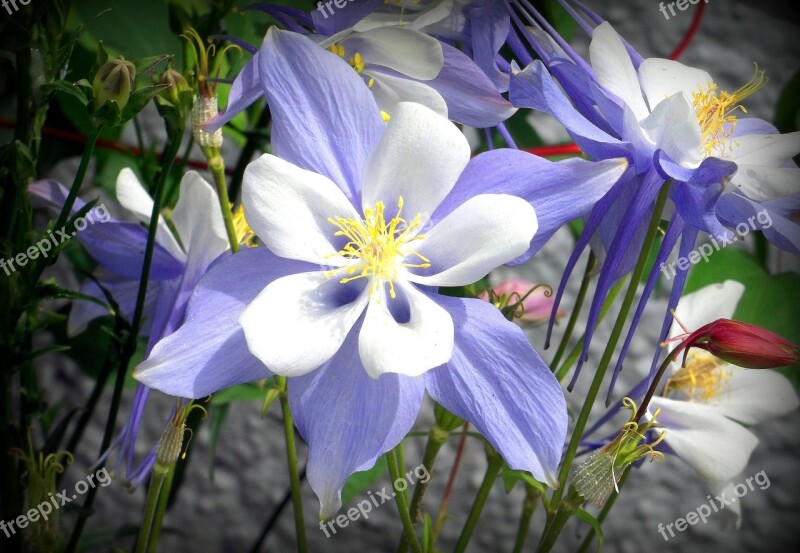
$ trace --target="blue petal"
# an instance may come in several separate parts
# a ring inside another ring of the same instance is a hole
[[[512,116],[516,110],[501,94],[486,74],[464,53],[448,44],[442,43],[444,58],[444,67],[435,79],[427,81],[419,81],[434,88],[445,100],[448,106],[449,118],[456,122],[478,128],[483,128],[495,126]]]
[[[486,152],[472,159],[467,166],[452,191],[435,212],[431,220],[433,225],[470,198],[480,194],[507,194],[522,197],[531,203],[536,211],[539,228],[532,241],[530,250],[512,263],[517,264],[529,258],[544,245],[555,232],[565,224],[588,213],[596,202],[600,200],[622,176],[626,166],[625,161],[620,159],[594,162],[576,158],[553,162],[519,150],[501,149]]]
[[[367,158],[374,149],[383,132],[385,126],[374,98],[360,76],[342,58],[322,48],[306,36],[273,28],[269,30],[259,54],[259,70],[273,118],[272,135],[272,146],[274,154],[302,168],[327,176],[342,189],[354,205],[360,205],[360,181]]]
[[[532,108],[552,115],[565,127],[574,141],[594,160],[616,157],[628,156],[626,145],[598,128],[575,109],[570,101],[556,84],[541,61],[537,60],[522,71],[514,74],[511,79],[510,98],[513,104],[519,107]]]
[[[718,239],[733,239],[733,233],[722,225],[716,214],[716,207],[719,199],[724,189],[724,184],[705,186],[684,182],[675,182],[670,192],[670,197],[675,204],[677,210],[688,224],[711,235]]]
[[[671,178],[681,182],[688,182],[699,185],[714,185],[723,183],[726,177],[733,175],[737,169],[736,163],[713,157],[708,157],[702,161],[698,167],[693,169],[686,168],[672,161],[663,150],[656,150],[654,157],[654,164],[665,179]]]
[[[781,249],[796,254],[800,253],[800,225],[791,219],[792,212],[800,207],[800,195],[761,203],[753,201],[739,193],[733,192],[722,195],[717,205],[717,214],[722,222],[732,227],[746,221],[753,221],[756,227],[761,229],[768,240]]]
[[[199,399],[231,385],[267,378],[271,374],[262,363],[250,354],[238,319],[249,303],[273,280],[296,272],[312,270],[310,265],[276,257],[264,247],[243,250],[214,266],[199,282],[186,310],[186,321],[178,330],[157,343],[147,359],[134,370],[134,377],[147,386],[174,396]]]
[[[385,2],[382,0],[349,0],[346,6],[339,8],[331,2],[321,2],[312,14],[312,19],[317,32],[323,35],[331,36],[345,29],[352,27],[362,19],[370,14],[379,6]]]
[[[101,266],[123,277],[136,280],[140,280],[148,234],[147,230],[138,224],[122,222],[110,217],[105,223],[99,220],[89,224],[83,231],[77,231],[72,236],[68,233],[63,237],[57,230],[47,238],[59,244],[67,238],[75,237]],[[33,182],[29,187],[33,206],[47,210],[54,214],[58,213],[66,200],[69,191],[58,182],[51,180]],[[150,280],[165,280],[179,277],[183,272],[183,263],[174,257],[157,242],[154,246]],[[74,215],[87,204],[77,197],[70,215]]]
[[[482,300],[451,298],[437,295],[436,301],[450,313],[454,320],[456,331],[453,355],[449,363],[425,373],[426,388],[433,399],[454,414],[472,423],[501,454],[512,469],[529,471],[537,480],[554,484],[567,430],[566,400],[560,384],[530,344],[520,327],[506,320],[494,306]]]
[[[509,84],[509,76],[498,68],[497,61],[497,55],[508,37],[511,26],[509,13],[503,3],[496,0],[477,0],[464,8],[464,12],[468,19],[473,57],[474,61],[492,81],[497,89],[501,92],[507,91]]]
[[[229,92],[228,101],[225,111],[203,123],[202,128],[209,132],[213,132],[221,127],[258,100],[264,95],[259,70],[259,55],[257,52],[245,65],[234,81]]]
[[[419,413],[424,395],[424,379],[387,373],[376,379],[369,377],[360,361],[357,342],[359,333],[357,328],[351,332],[336,355],[322,367],[306,375],[289,379],[288,392],[291,409],[298,429],[309,446],[307,470],[308,481],[320,500],[320,517],[327,520],[341,508],[341,491],[349,476],[355,472],[367,470],[374,465],[378,457],[395,447],[409,432]]]

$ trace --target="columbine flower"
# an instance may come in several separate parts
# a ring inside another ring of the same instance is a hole
[[[667,59],[642,59],[609,25],[580,5],[597,25],[593,28],[565,1],[561,2],[592,36],[589,65],[535,12],[529,13],[533,31],[521,31],[545,61],[535,61],[512,77],[510,97],[515,106],[534,108],[555,116],[590,158],[596,160],[627,156],[632,168],[594,208],[570,260],[555,300],[558,305],[571,270],[594,235],[598,238],[591,245],[604,261],[591,307],[581,361],[585,359],[598,316],[612,284],[632,269],[641,246],[643,227],[666,180],[673,180],[667,212],[672,214],[655,266],[661,265],[680,240],[680,256],[687,256],[701,230],[726,243],[734,236],[728,228],[745,221],[756,220],[756,213],[765,210],[780,222],[765,230],[765,235],[778,246],[794,252],[800,251],[798,225],[788,219],[788,213],[800,200],[800,171],[790,159],[800,151],[800,133],[780,135],[772,126],[760,120],[738,118],[746,112],[740,103],[764,84],[764,74],[758,71],[753,80],[732,93],[720,91],[708,73]],[[614,372],[613,385],[642,312],[657,279],[658,270],[652,270]],[[688,273],[683,270],[673,279],[669,308],[676,306]],[[667,312],[660,339],[665,338],[670,321]],[[567,94],[557,86],[548,69],[553,73]]]
[[[518,151],[496,150],[471,159],[466,140],[454,125],[421,105],[403,103],[387,125],[368,89],[350,67],[299,34],[272,29],[267,36],[262,64],[265,81],[281,84],[266,91],[273,118],[273,152],[248,166],[243,193],[248,222],[266,247],[247,249],[216,265],[200,283],[191,300],[183,328],[160,342],[134,373],[141,382],[176,396],[200,397],[230,385],[267,377],[273,373],[289,375],[288,396],[298,429],[309,445],[308,480],[320,498],[322,516],[328,517],[340,507],[340,490],[351,473],[366,469],[404,437],[417,417],[425,390],[448,411],[473,423],[514,468],[530,471],[539,480],[552,482],[566,431],[565,401],[560,386],[517,326],[505,320],[496,308],[484,301],[450,298],[436,294],[432,287],[472,283],[506,260],[528,258],[550,235],[620,175],[623,163],[592,164],[581,159],[555,164]],[[517,192],[523,189],[533,196],[524,201]],[[532,178],[543,186],[527,187]]]
[[[463,52],[418,30],[399,26],[367,27],[362,31],[348,29],[330,36],[315,34],[309,36],[319,44],[347,62],[353,70],[361,76],[374,95],[381,109],[391,118],[398,103],[410,100],[425,105],[452,120],[475,127],[491,127],[509,118],[516,110],[501,94],[486,74]],[[233,82],[225,112],[207,121],[204,127],[210,130],[219,128],[278,84],[264,79],[261,58],[271,55],[266,43],[258,50],[237,40],[237,44],[249,50],[253,56]],[[254,4],[254,8],[273,13],[278,7]]]
[[[149,337],[147,352],[162,338],[175,330],[183,321],[187,302],[198,281],[215,261],[229,251],[229,245],[215,190],[198,173],[191,171],[185,174],[180,185],[180,199],[169,217],[177,237],[163,218],[159,218],[141,333]],[[93,276],[82,287],[80,292],[106,303],[105,289],[115,300],[123,317],[130,321],[136,304],[148,233],[142,224],[148,225],[154,202],[132,171],[126,168],[120,172],[116,185],[117,199],[136,223],[126,222],[111,218],[106,222],[97,222],[75,235],[99,265]],[[118,446],[121,452],[119,461],[126,463],[126,478],[134,484],[146,477],[154,461],[153,451],[137,468],[133,464],[133,450],[150,389],[140,385],[136,391],[130,419],[106,455]],[[67,190],[56,181],[38,181],[29,186],[34,206],[58,212],[67,195]],[[73,303],[68,321],[68,334],[75,335],[83,332],[92,320],[109,314],[108,309],[96,303],[84,301]],[[73,208],[74,214],[86,204],[78,198]]]
[[[683,367],[679,361],[674,363],[661,395],[653,397],[648,409],[660,409],[658,420],[666,432],[664,440],[671,450],[694,468],[707,481],[713,493],[718,494],[726,491],[735,477],[745,469],[750,455],[758,443],[756,436],[741,424],[753,426],[765,421],[782,416],[796,409],[800,403],[792,385],[783,375],[771,370],[751,370],[740,368],[712,355],[704,350],[691,349]],[[713,320],[732,317],[744,289],[743,284],[729,280],[720,284],[707,286],[682,298],[675,315],[687,328],[698,328]],[[738,527],[740,513],[739,503],[728,505]],[[684,331],[676,323],[670,333],[675,337]]]
[[[544,285],[537,285],[521,278],[510,278],[491,288],[491,293],[483,292],[477,297],[492,302],[502,310],[507,307],[517,306],[514,313],[514,320],[523,323],[541,323],[549,320],[553,307],[552,289]],[[566,313],[559,308],[557,316],[562,316]]]

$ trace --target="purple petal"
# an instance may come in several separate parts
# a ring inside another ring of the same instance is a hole
[[[510,99],[515,106],[535,109],[552,115],[565,127],[575,142],[594,160],[616,157],[628,156],[626,145],[598,128],[575,109],[570,101],[556,84],[541,61],[537,60],[522,71],[513,75],[511,79]]]
[[[507,39],[511,27],[509,14],[503,2],[495,0],[481,0],[473,2],[464,8],[464,12],[468,19],[474,61],[492,81],[497,89],[501,92],[507,91],[509,84],[509,76],[498,68],[497,61],[497,55]]]
[[[716,206],[718,217],[728,226],[733,227],[743,222],[753,221],[755,227],[761,229],[768,240],[781,249],[796,254],[800,253],[800,225],[791,218],[792,211],[799,208],[800,196],[796,196],[767,202],[755,202],[737,192],[723,194]]]
[[[567,430],[567,414],[564,394],[557,380],[529,343],[523,331],[516,325],[506,320],[495,307],[481,300],[452,298],[437,296],[436,301],[450,313],[456,325],[455,347],[450,362],[425,374],[426,388],[433,399],[454,414],[472,423],[501,454],[512,469],[529,471],[538,480],[554,484]]]
[[[215,265],[199,282],[186,310],[186,321],[178,330],[157,343],[147,359],[137,367],[134,374],[135,378],[147,386],[175,396],[190,398],[201,398],[226,387],[269,377],[271,373],[249,351],[238,320],[247,305],[273,280],[297,272],[310,270],[310,265],[276,257],[264,247],[243,250]]]
[[[371,468],[379,456],[394,448],[410,430],[418,415],[424,394],[424,382],[422,378],[414,378],[393,374],[386,374],[376,379],[369,377],[360,361],[357,344],[358,330],[353,330],[336,355],[323,366],[309,374],[289,379],[288,388],[289,400],[298,430],[308,444],[308,481],[320,500],[320,518],[327,519],[341,508],[341,490],[351,474]]]
[[[527,259],[542,247],[556,231],[566,223],[587,214],[596,202],[600,200],[621,177],[625,169],[624,160],[611,160],[592,162],[577,158],[553,162],[519,150],[501,149],[486,152],[472,159],[469,163],[452,191],[436,211],[431,219],[434,224],[471,197],[481,194],[507,194],[522,197],[531,203],[536,211],[539,228],[532,241],[530,251],[513,262],[517,264]]]
[[[204,122],[202,126],[207,132],[213,132],[220,128],[259,99],[264,95],[259,70],[259,55],[257,52],[245,65],[234,81],[229,92],[228,102],[224,112]]]
[[[348,0],[347,4],[342,7],[339,7],[331,2],[322,2],[318,4],[316,9],[312,12],[312,19],[317,32],[327,36],[331,36],[343,30],[353,26],[371,13],[379,6],[384,3],[383,0]]]
[[[360,76],[340,57],[323,49],[306,36],[273,28],[269,30],[259,54],[259,69],[273,117],[272,144],[274,154],[302,168],[327,176],[342,189],[354,205],[360,205],[360,182],[368,155],[373,151],[383,132],[385,126],[374,98]]]
[[[448,44],[442,43],[444,58],[444,67],[435,79],[428,81],[419,81],[434,88],[445,100],[448,106],[449,118],[456,122],[479,128],[493,127],[507,119],[517,111],[501,94],[486,74],[464,53]]]

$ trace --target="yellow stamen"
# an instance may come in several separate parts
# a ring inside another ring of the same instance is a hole
[[[393,281],[397,279],[398,267],[415,268],[430,268],[430,261],[422,255],[407,247],[410,243],[424,239],[423,235],[413,233],[421,226],[421,215],[417,214],[410,222],[402,217],[403,198],[399,197],[397,214],[387,223],[385,219],[385,206],[383,202],[377,202],[374,209],[366,209],[363,220],[341,217],[329,218],[328,221],[338,229],[333,236],[346,238],[349,242],[336,254],[357,263],[327,272],[329,277],[341,271],[346,271],[348,276],[339,280],[343,284],[362,278],[371,278],[370,295],[378,291],[388,282],[391,299],[396,297]],[[409,263],[404,260],[408,258],[416,258],[422,263]]]
[[[747,112],[740,102],[763,87],[768,81],[763,70],[759,70],[756,64],[754,77],[747,83],[733,93],[722,91],[718,92],[716,84],[710,83],[705,89],[701,89],[693,93],[692,101],[701,130],[703,141],[702,148],[706,156],[723,156],[730,147],[734,130],[737,122],[736,111]]]
[[[719,396],[723,390],[725,382],[731,377],[731,370],[724,368],[725,362],[702,350],[691,350],[686,365],[674,373],[668,380],[665,386],[664,394],[675,391],[686,395],[689,401],[695,400],[708,401]]]
[[[256,236],[253,230],[249,225],[245,217],[243,205],[240,205],[238,209],[233,214],[233,221],[235,233],[239,243],[248,247],[256,247]]]
[[[391,116],[386,112],[382,110],[381,111],[381,115],[383,120],[387,123],[391,120]]]
[[[348,63],[360,74],[365,68],[365,63],[360,53],[356,52],[353,56],[349,58]],[[327,48],[328,50],[337,55],[343,59],[346,59],[346,51],[343,45],[339,44],[335,44]],[[370,81],[369,86],[371,87],[373,83]]]

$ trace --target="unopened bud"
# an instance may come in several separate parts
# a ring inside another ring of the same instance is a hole
[[[173,68],[168,68],[161,76],[159,80],[159,84],[168,84],[170,87],[160,92],[161,97],[167,100],[175,106],[180,106],[180,93],[184,91],[193,90],[183,74]]]
[[[493,287],[488,291],[483,292],[477,297],[493,303],[510,318],[521,323],[535,324],[548,321],[551,315],[554,304],[552,289],[545,285],[538,285],[523,279],[511,278]],[[557,317],[563,316],[565,312],[560,308],[557,313]]]
[[[93,80],[94,104],[96,110],[109,101],[116,101],[120,110],[124,108],[135,85],[136,69],[134,64],[121,56],[118,58],[110,60],[100,67]]]

